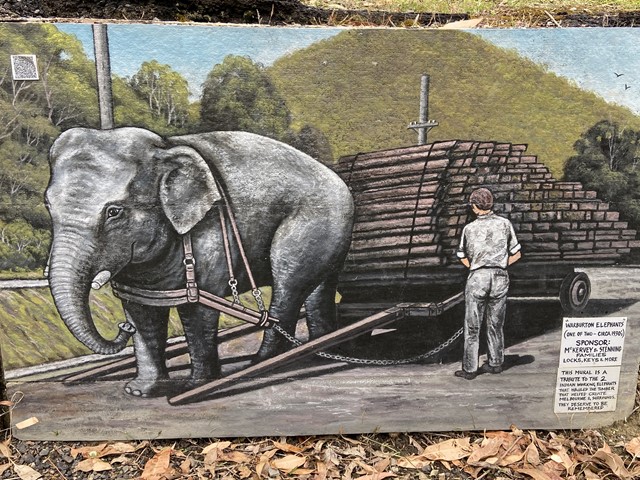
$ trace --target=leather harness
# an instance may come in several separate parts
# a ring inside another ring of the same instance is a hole
[[[160,307],[175,307],[180,305],[197,303],[261,327],[269,328],[275,324],[280,323],[278,319],[272,317],[264,306],[261,292],[257,286],[249,265],[233,213],[223,189],[221,188],[223,202],[219,206],[219,211],[225,255],[230,278],[228,283],[231,288],[234,300],[232,301],[203,290],[198,287],[195,270],[196,259],[194,255],[190,233],[186,233],[182,238],[185,272],[185,288],[174,290],[153,290],[143,289],[122,284],[115,281],[111,282],[112,289],[116,297],[122,300],[129,301],[144,305]],[[238,281],[234,278],[229,238],[226,223],[227,217],[229,222],[255,298],[258,305],[259,311],[244,307],[240,302],[236,287]]]

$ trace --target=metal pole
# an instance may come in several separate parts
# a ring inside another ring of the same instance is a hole
[[[420,102],[419,123],[424,125],[428,120],[428,105],[429,83],[429,75],[423,74],[421,78]],[[427,142],[427,128],[419,128],[418,131],[418,145],[425,145]]]
[[[93,34],[95,58],[98,89],[98,94],[100,117],[100,123],[101,129],[110,129],[114,128],[113,104],[110,63],[107,29],[107,24],[93,24]]]

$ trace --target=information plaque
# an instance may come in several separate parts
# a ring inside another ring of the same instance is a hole
[[[614,411],[616,406],[627,319],[624,317],[606,318],[564,318],[554,411],[558,413]]]

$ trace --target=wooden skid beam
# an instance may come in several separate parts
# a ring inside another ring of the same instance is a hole
[[[169,403],[173,405],[184,404],[195,400],[209,393],[229,387],[245,378],[263,374],[274,369],[283,367],[315,353],[367,332],[373,329],[401,319],[404,315],[404,309],[396,306],[366,318],[360,321],[297,347],[277,356],[215,381],[206,384],[178,395],[169,399]]]
[[[70,376],[64,379],[63,383],[68,384],[91,380],[97,377],[103,376],[123,371],[130,368],[134,368],[136,364],[135,356],[132,354],[124,358],[113,361],[104,365],[81,372]],[[238,326],[225,329],[220,331],[218,338],[218,342],[228,341],[258,331],[260,327],[250,324],[243,324]],[[182,341],[166,347],[166,358],[169,359],[188,353],[188,349],[186,341]]]

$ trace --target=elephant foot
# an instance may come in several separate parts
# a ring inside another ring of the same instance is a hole
[[[263,340],[259,350],[252,361],[253,365],[286,352],[292,347],[291,343],[279,334],[271,330],[267,330],[264,334]]]
[[[124,388],[125,393],[135,397],[148,398],[164,396],[168,394],[169,388],[169,379],[163,379],[147,380],[141,379],[134,379],[126,384]]]

